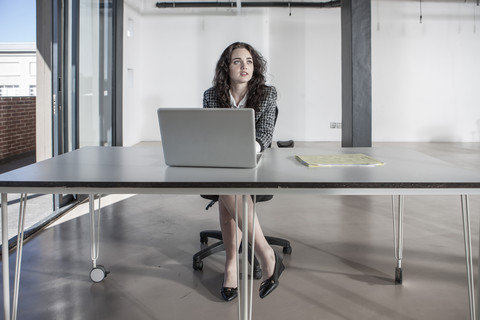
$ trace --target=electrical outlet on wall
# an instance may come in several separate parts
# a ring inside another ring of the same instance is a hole
[[[333,129],[341,129],[342,127],[342,123],[340,122],[330,122],[330,128]]]

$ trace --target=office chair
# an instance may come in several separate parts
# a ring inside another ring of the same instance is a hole
[[[200,232],[200,242],[203,244],[208,244],[208,238],[218,239],[218,241],[202,249],[193,256],[193,266],[194,270],[203,270],[203,259],[213,254],[224,250],[221,231],[219,230],[205,230]],[[280,238],[268,236],[264,236],[270,245],[280,246],[283,247],[283,254],[291,254],[292,249],[288,240]],[[254,256],[254,279],[262,279],[262,272],[258,260]],[[206,199],[211,200],[205,209],[207,210],[218,201],[218,196],[214,195],[201,195],[201,197]],[[274,195],[257,195],[256,200],[257,203],[271,200]],[[249,243],[248,248],[248,252],[249,262],[252,263],[251,258],[251,247]],[[241,243],[240,248],[240,253],[243,246]]]
[[[219,241],[204,248],[198,252],[193,257],[193,266],[194,270],[203,270],[203,259],[213,254],[224,250],[221,231],[219,230],[206,230],[200,232],[200,242],[205,245],[208,244],[208,238],[218,239]],[[291,254],[292,249],[288,240],[280,238],[268,236],[264,236],[270,245],[280,246],[283,247],[283,254]],[[254,273],[253,275],[254,279],[262,279],[262,272],[258,260],[254,256]],[[218,201],[218,195],[201,195],[201,197],[211,201],[207,204],[206,211]],[[256,203],[268,201],[272,199],[274,195],[257,195],[256,199]],[[286,147],[293,147],[295,143],[291,140],[286,141],[278,141],[277,146],[281,148]],[[248,256],[251,264],[251,247],[249,243],[248,248],[249,252]],[[275,125],[278,115],[278,107],[275,113]],[[243,247],[241,243],[240,248],[240,252]]]

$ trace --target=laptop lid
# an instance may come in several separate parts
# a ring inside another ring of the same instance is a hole
[[[166,164],[170,166],[217,167],[256,168],[257,160],[255,148],[255,137],[254,110],[249,108],[235,109],[191,108],[161,108],[157,110],[164,156]]]

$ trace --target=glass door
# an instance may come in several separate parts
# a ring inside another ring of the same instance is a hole
[[[114,93],[113,82],[114,49],[113,44],[114,34],[113,18],[113,5],[111,0],[100,0],[96,1],[88,0],[80,0],[80,7],[79,58],[79,105],[79,147],[96,145],[97,146],[113,146],[113,105],[112,97]]]
[[[122,87],[115,84],[121,83],[121,51],[121,42],[123,14],[123,1],[103,0],[54,0],[54,13],[53,42],[53,94],[54,98],[53,109],[53,152],[55,156],[86,146],[112,146],[121,145],[121,98]],[[75,195],[58,195],[54,201],[55,210],[75,199]],[[120,47],[120,53],[115,49]]]

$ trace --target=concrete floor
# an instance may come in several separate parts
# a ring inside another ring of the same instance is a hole
[[[258,206],[260,220],[266,234],[290,239],[293,250],[292,255],[283,257],[287,268],[280,280],[280,287],[264,300],[258,297],[259,281],[255,281],[253,319],[468,319],[469,315],[460,200],[460,196],[405,196],[404,280],[402,285],[395,285],[393,280],[395,263],[393,247],[391,198],[387,196],[348,196],[282,195]],[[94,284],[90,280],[89,218],[86,205],[81,206],[27,242],[24,247],[18,319],[116,319],[237,319],[237,302],[224,303],[220,296],[224,254],[220,253],[205,260],[203,271],[193,271],[192,255],[201,248],[198,234],[199,230],[217,228],[217,205],[205,212],[206,201],[197,196],[153,195],[109,196],[102,201],[100,263],[111,272],[103,282]],[[392,145],[412,148],[480,172],[480,144],[417,143]],[[470,202],[475,273],[478,259],[480,196],[470,196]],[[10,264],[14,263],[15,256],[10,255]]]

